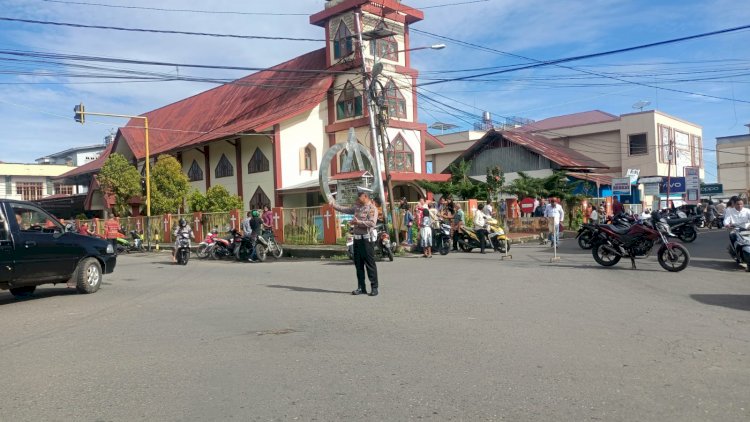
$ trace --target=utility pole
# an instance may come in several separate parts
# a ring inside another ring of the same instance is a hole
[[[674,157],[673,149],[674,145],[671,133],[668,140],[668,169],[667,188],[666,209],[670,208],[669,203],[670,199],[671,183],[671,169],[672,161]]]

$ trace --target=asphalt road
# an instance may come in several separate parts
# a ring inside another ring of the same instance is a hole
[[[80,296],[62,287],[41,287],[32,299],[17,302],[6,292],[0,293],[0,312],[3,322],[0,350],[5,359],[0,371],[0,421],[257,420],[437,420],[582,421],[750,421],[750,276],[726,257],[726,233],[703,233],[690,248],[694,260],[686,271],[674,275],[661,269],[653,256],[633,271],[625,261],[612,269],[597,266],[588,252],[577,250],[570,239],[563,242],[560,263],[550,263],[551,251],[533,244],[512,249],[513,260],[500,261],[498,254],[456,253],[430,259],[406,258],[380,263],[381,295],[375,298],[349,295],[355,286],[353,266],[345,262],[284,260],[262,264],[191,261],[187,267],[172,266],[167,255],[120,256],[117,269],[97,294]]]

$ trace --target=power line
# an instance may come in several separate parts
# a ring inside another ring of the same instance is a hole
[[[234,11],[222,11],[194,9],[177,9],[153,7],[120,5],[97,3],[91,2],[54,0],[40,0],[45,2],[81,6],[90,6],[111,8],[168,12],[176,12],[206,14],[239,15],[260,16],[309,16],[311,13],[271,12],[256,12]],[[419,10],[445,7],[487,2],[490,0],[473,0],[442,4],[422,7],[418,9]],[[417,10],[414,8],[404,8],[401,10]]]
[[[0,21],[18,22],[22,23],[57,26],[92,29],[110,30],[132,32],[157,33],[183,35],[203,36],[225,38],[249,39],[294,41],[317,42],[324,42],[324,39],[302,38],[271,36],[250,35],[228,34],[182,31],[139,28],[132,28],[97,25],[90,25],[74,23],[46,21],[4,17],[0,17]]]

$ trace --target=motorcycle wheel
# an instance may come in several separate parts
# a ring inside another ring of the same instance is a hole
[[[666,270],[672,272],[678,272],[683,270],[689,265],[690,258],[688,250],[683,246],[675,243],[672,247],[671,251],[664,245],[659,249],[657,258],[660,265]]]
[[[504,254],[504,253],[508,252],[510,248],[510,244],[508,240],[507,239],[503,239],[498,241],[498,247],[495,249],[499,252]]]
[[[578,238],[578,244],[581,249],[587,250],[592,248],[593,247],[592,242],[592,235],[590,232],[586,232],[581,234]]]
[[[274,240],[269,240],[269,251],[270,249],[272,255],[275,259],[279,259],[283,254],[283,250],[281,246]]]
[[[440,243],[439,251],[440,255],[446,255],[450,252],[451,244],[450,238],[443,238]]]
[[[389,261],[391,262],[394,260],[394,256],[392,250],[391,252],[390,248],[385,248],[384,251]]]
[[[240,244],[239,246],[236,246],[235,249],[234,253],[236,261],[242,261],[242,257],[243,253],[242,252],[243,248]]]
[[[182,260],[182,265],[187,265],[190,255],[190,250],[186,248],[182,250],[183,257]]]
[[[604,243],[598,243],[592,247],[592,253],[593,257],[597,263],[601,265],[606,267],[613,266],[617,264],[621,258],[619,255],[613,254],[606,250]]]
[[[263,262],[266,260],[268,250],[267,249],[264,245],[257,244],[255,248],[255,252],[256,258],[258,261]]]
[[[690,243],[696,240],[697,236],[697,233],[695,229],[691,227],[688,227],[683,230],[678,236],[678,238],[685,242]]]
[[[473,249],[473,247],[471,247],[468,245],[464,243],[460,243],[460,247],[462,251],[467,252],[471,252]]]
[[[197,254],[198,258],[204,259],[208,257],[209,248],[208,244],[203,243],[201,244],[200,244],[197,250]]]

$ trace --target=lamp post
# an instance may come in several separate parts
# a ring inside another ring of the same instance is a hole
[[[150,189],[150,162],[149,139],[149,131],[148,118],[145,116],[140,116],[117,114],[93,112],[85,111],[84,104],[80,104],[74,108],[75,114],[74,119],[82,124],[85,122],[85,116],[87,115],[134,119],[140,119],[144,121],[145,139],[145,167],[146,189],[146,232],[149,251],[150,249],[150,222],[151,212]]]

